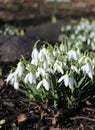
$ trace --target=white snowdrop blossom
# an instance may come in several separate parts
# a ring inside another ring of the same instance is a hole
[[[46,48],[42,48],[39,53],[38,57],[41,62],[45,60],[48,55],[48,52]]]
[[[32,58],[31,63],[32,64],[36,66],[38,65],[38,56],[39,52],[38,52],[37,48],[34,48],[31,55]]]
[[[38,59],[37,58],[33,58],[31,61],[31,65],[32,64],[36,66],[38,65]]]
[[[73,50],[70,50],[67,54],[69,60],[72,59],[76,60],[77,62],[78,58],[78,54],[77,51]]]
[[[19,87],[19,83],[17,79],[17,75],[14,73],[16,72],[9,74],[9,76],[7,78],[7,84],[9,81],[10,84],[14,86],[15,89],[18,89]]]
[[[42,86],[44,86],[47,91],[49,91],[50,86],[49,82],[45,79],[42,80],[38,83],[37,88],[38,89]]]
[[[93,63],[90,57],[83,55],[84,56],[80,57],[79,62],[79,64],[86,64],[88,61],[92,66],[93,64]]]
[[[34,48],[31,55],[32,58],[38,58],[38,56],[39,52],[38,52],[37,48]]]
[[[58,81],[59,84],[61,81],[64,81],[65,86],[68,87],[68,85],[70,89],[72,86],[77,86],[76,80],[74,78],[68,77],[70,76],[66,74],[66,75],[61,76]]]
[[[38,67],[36,74],[37,77],[41,76],[46,78],[47,80],[49,76],[47,72],[42,68]]]
[[[95,37],[95,32],[91,32],[90,34],[90,38],[91,38]]]
[[[29,73],[25,76],[24,82],[25,80],[25,83],[30,83],[31,84],[36,83],[36,79],[37,79],[36,75],[31,72]]]
[[[16,71],[15,69],[15,74],[19,77],[21,77],[23,75],[24,67],[23,63],[20,61],[17,66]]]
[[[95,49],[95,42],[91,42],[91,46],[94,51]]]
[[[70,31],[71,30],[71,26],[69,25],[67,25],[66,28],[67,31]]]
[[[10,73],[7,78],[6,82],[9,83],[7,82],[11,81],[13,85],[14,73]]]
[[[18,80],[15,79],[14,83],[14,87],[15,89],[19,89],[19,84]]]
[[[58,57],[60,55],[60,51],[61,50],[57,49],[54,51],[53,52],[54,57]]]
[[[56,60],[54,64],[54,72],[56,72],[56,71],[61,73],[62,75],[64,72],[62,66],[62,62],[57,60]]]
[[[83,70],[84,75],[85,73],[88,74],[89,78],[93,79],[93,71],[92,67],[90,63],[87,63],[81,67],[82,72]]]
[[[76,66],[72,65],[71,68],[72,70],[79,74],[79,70]]]

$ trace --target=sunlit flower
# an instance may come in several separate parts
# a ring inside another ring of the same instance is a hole
[[[37,48],[34,48],[31,55],[32,58],[31,63],[32,64],[36,66],[38,65],[38,56],[39,52],[38,52]]]
[[[72,65],[71,68],[72,70],[79,74],[79,70],[76,66]]]
[[[19,83],[16,79],[14,83],[14,88],[17,89],[19,89]]]
[[[88,75],[92,80],[93,76],[93,70],[91,64],[87,63],[81,67],[82,72],[83,70],[84,75],[85,73],[88,74]]]
[[[34,48],[32,52],[31,57],[37,59],[38,57],[39,52],[38,52],[37,48]]]
[[[24,66],[22,62],[20,61],[17,66],[16,71],[15,69],[15,74],[19,77],[21,77],[23,73],[24,69]]]
[[[36,75],[31,72],[27,74],[24,80],[26,84],[27,83],[31,83],[29,84],[36,83],[36,79],[37,79]]]
[[[10,80],[11,82],[14,77],[14,73],[10,73],[7,78],[6,82],[8,83]]]
[[[70,31],[71,29],[71,25],[67,25],[66,28],[67,31]]]
[[[36,67],[38,64],[38,58],[34,58],[31,60],[31,64],[35,65]]]
[[[61,62],[57,60],[56,61],[54,65],[54,72],[58,71],[59,72],[63,74],[64,72],[62,66],[62,62]]]
[[[61,76],[59,80],[58,79],[58,83],[62,82],[60,81],[64,81],[65,86],[68,87],[68,85],[71,89],[72,86],[76,86],[77,84],[75,79],[70,77],[68,77],[70,76],[66,74],[66,75]]]
[[[69,61],[71,59],[78,60],[78,56],[77,51],[74,50],[71,50],[67,53]]]
[[[44,78],[48,79],[48,73],[46,72],[47,71],[42,68],[38,67],[36,74],[37,77],[42,76]]]
[[[38,89],[42,86],[44,86],[47,91],[49,90],[50,86],[49,82],[45,79],[42,80],[38,83],[37,88]]]
[[[48,52],[46,48],[42,48],[39,53],[38,57],[41,62],[45,60],[48,55]]]
[[[58,57],[60,53],[60,50],[58,48],[54,51],[53,52],[54,57]]]
[[[19,87],[19,83],[17,79],[17,75],[14,73],[16,72],[9,74],[9,76],[7,78],[7,82],[8,82],[12,85],[13,85],[15,89],[18,89]]]

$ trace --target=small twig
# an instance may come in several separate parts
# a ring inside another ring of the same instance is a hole
[[[77,117],[71,117],[70,120],[77,120],[81,119],[90,121],[95,122],[95,119],[94,119],[87,117],[79,116],[75,116]]]
[[[91,108],[84,108],[83,110],[91,111],[95,112],[95,109]]]

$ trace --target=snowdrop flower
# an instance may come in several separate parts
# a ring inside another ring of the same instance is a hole
[[[72,70],[79,74],[79,70],[78,69],[76,66],[72,65],[71,68]]]
[[[59,78],[58,83],[61,83],[59,82],[64,81],[65,86],[68,87],[68,85],[71,89],[72,86],[77,86],[76,80],[74,78],[70,78],[69,75],[66,74],[64,75]]]
[[[70,50],[67,54],[69,61],[71,59],[78,60],[78,55],[77,51],[73,50]]]
[[[91,41],[89,38],[87,41],[88,46],[89,44],[90,46]]]
[[[38,57],[41,62],[45,60],[48,55],[48,52],[46,48],[42,48],[39,53]]]
[[[38,89],[42,86],[44,86],[47,91],[49,90],[50,86],[49,82],[45,79],[42,80],[38,83],[37,88]]]
[[[77,43],[76,41],[76,45],[78,48],[81,44],[82,46],[82,42],[78,41]]]
[[[70,37],[73,41],[75,39],[75,35],[73,34],[71,34]]]
[[[14,77],[14,73],[10,73],[7,78],[6,82],[8,83],[9,81],[13,81]],[[13,85],[13,82],[12,83]]]
[[[38,59],[37,58],[33,58],[31,61],[31,65],[32,64],[36,66],[38,65]]]
[[[38,56],[39,52],[38,52],[37,48],[34,48],[31,55],[32,58],[36,58],[37,60]]]
[[[19,89],[19,84],[18,80],[15,79],[14,83],[14,87],[15,89]]]
[[[36,75],[31,72],[27,74],[24,80],[26,84],[27,83],[31,83],[29,84],[36,83],[36,79],[37,79]]]
[[[17,79],[17,75],[14,73],[16,72],[9,74],[9,76],[7,78],[7,82],[11,82],[9,83],[14,86],[15,89],[18,89],[19,87],[19,83]]]
[[[33,48],[35,49],[33,50],[31,55],[32,59],[31,64],[35,65],[36,67],[38,64],[38,56],[39,52],[38,52],[37,48]]]
[[[71,30],[71,26],[69,25],[67,25],[66,28],[67,31],[70,31]]]
[[[37,77],[41,76],[47,79],[48,79],[49,76],[47,72],[42,68],[38,67],[36,74]]]
[[[92,50],[95,50],[95,43],[93,41],[91,44]]]
[[[54,64],[54,72],[58,71],[59,72],[62,74],[64,73],[62,66],[62,62],[61,62],[57,60],[56,61]]]
[[[91,32],[90,34],[90,38],[91,38],[95,37],[95,32]]]
[[[61,50],[57,49],[54,51],[53,52],[54,57],[58,57],[60,53],[60,51]]]
[[[23,73],[24,69],[24,66],[22,62],[20,61],[17,66],[16,71],[15,69],[15,74],[19,77],[21,77]]]
[[[90,63],[87,63],[81,67],[82,72],[83,70],[84,75],[85,73],[88,74],[89,78],[93,79],[93,71],[92,67]]]
[[[86,37],[82,35],[79,35],[78,38],[80,40],[83,42],[87,41],[86,40]]]
[[[48,65],[51,66],[52,66],[53,63],[55,59],[56,58],[52,55],[48,56],[50,55],[47,55],[46,60]]]
[[[43,75],[46,75],[46,73],[50,73],[54,74],[54,72],[52,68],[52,62],[51,64],[47,62],[49,61],[44,61],[43,63],[43,67],[45,74]],[[38,75],[38,77],[39,77],[39,76]]]
[[[65,47],[64,44],[61,43],[60,46],[60,48],[59,48],[61,52],[64,52],[65,51]]]
[[[93,64],[93,61],[91,60],[92,59],[87,56],[83,55],[79,60],[79,64],[83,63],[82,64],[90,63],[92,67]]]

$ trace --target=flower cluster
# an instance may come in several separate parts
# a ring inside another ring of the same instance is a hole
[[[82,47],[83,47],[82,43],[83,45],[84,43],[84,49],[90,49],[95,50],[95,21],[90,22],[89,20],[85,19],[80,19],[82,20],[78,23],[80,24],[72,25],[74,26],[68,25],[65,27],[63,26],[61,29],[61,31],[65,34],[70,38],[70,42],[73,43],[75,43],[77,47],[81,48]],[[74,42],[74,41],[78,41],[79,42]]]
[[[73,34],[69,33],[69,40],[65,39],[59,44],[52,46],[46,42],[46,43],[42,44],[44,45],[38,50],[36,45],[40,43],[36,43],[32,51],[31,55],[31,59],[28,61],[23,58],[21,58],[20,62],[19,62],[15,71],[10,74],[7,78],[7,82],[8,82],[15,87],[13,88],[23,91],[27,95],[34,100],[43,101],[41,102],[46,102],[50,105],[57,106],[60,102],[63,106],[64,102],[65,104],[68,108],[77,106],[80,103],[88,99],[94,99],[95,95],[95,88],[93,88],[94,79],[95,71],[95,55],[92,50],[90,53],[89,49],[94,48],[92,47],[92,43],[94,46],[94,41],[91,39],[95,39],[94,36],[95,32],[94,31],[94,25],[92,22],[91,26],[88,21],[81,21],[79,25],[74,27],[68,26],[66,28],[68,33],[72,30]],[[26,88],[25,91],[21,89],[20,84],[23,83]],[[75,36],[79,40],[75,41]]]
[[[20,89],[19,87],[19,83],[22,81],[29,89],[28,94],[30,95],[32,94],[35,100],[40,100],[44,102],[48,102],[49,104],[49,100],[53,100],[53,103],[55,106],[58,105],[58,102],[61,96],[63,97],[67,95],[68,95],[69,100],[73,94],[74,91],[77,87],[78,85],[79,87],[82,85],[79,85],[80,80],[84,78],[83,83],[86,79],[89,81],[93,82],[93,78],[95,67],[95,58],[90,57],[88,53],[82,52],[76,47],[74,46],[70,47],[70,49],[68,49],[69,43],[67,40],[65,44],[63,41],[60,45],[56,45],[54,46],[48,45],[48,47],[45,46],[45,43],[39,51],[36,46],[37,45],[35,45],[31,55],[31,61],[29,62],[22,58],[20,62],[18,64],[16,70],[7,77],[7,82],[9,82],[13,85],[15,89]],[[71,91],[71,95],[67,94],[70,92],[68,91]]]

